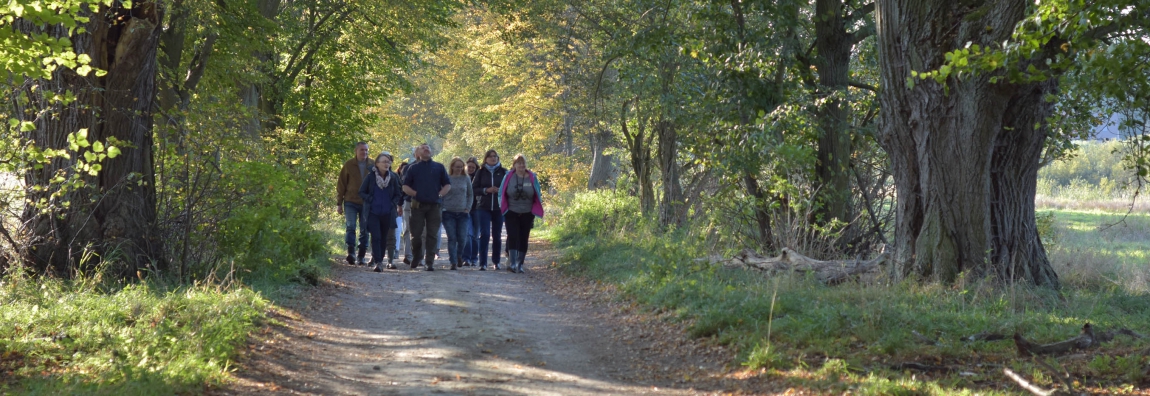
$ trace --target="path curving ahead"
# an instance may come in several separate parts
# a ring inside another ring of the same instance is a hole
[[[530,254],[524,274],[468,268],[450,272],[442,259],[435,271],[411,270],[386,270],[379,274],[362,267],[335,264],[332,285],[322,286],[312,293],[306,309],[276,317],[284,326],[269,326],[251,345],[236,374],[237,381],[217,394],[421,395],[426,394],[507,395],[694,394],[691,389],[668,389],[648,384],[630,383],[619,378],[644,378],[633,352],[611,337],[611,329],[599,317],[551,292],[541,278],[559,275],[542,271],[540,253],[546,261],[553,251]]]

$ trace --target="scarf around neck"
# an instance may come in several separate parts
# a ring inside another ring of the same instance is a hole
[[[497,162],[497,164],[493,165],[488,165],[484,163],[485,168],[490,172],[493,174],[495,170],[496,169],[500,167],[501,167],[501,162]]]
[[[384,189],[389,185],[390,181],[391,172],[389,171],[386,172],[386,176],[381,176],[378,171],[375,172],[375,178],[376,184],[380,189]]]

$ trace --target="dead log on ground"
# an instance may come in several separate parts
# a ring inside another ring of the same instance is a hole
[[[1099,346],[1103,343],[1113,340],[1115,336],[1120,334],[1138,338],[1145,338],[1140,334],[1124,328],[1103,332],[1096,334],[1091,323],[1086,323],[1078,336],[1067,340],[1048,344],[1036,344],[1027,340],[1016,332],[1013,337],[1020,356],[1027,356],[1064,353],[1076,350],[1082,350]]]
[[[759,270],[773,276],[785,272],[795,272],[805,274],[813,274],[821,282],[832,285],[837,284],[866,273],[877,272],[879,266],[887,260],[888,255],[884,253],[873,259],[865,261],[859,259],[851,260],[817,260],[800,254],[789,248],[783,248],[780,255],[776,257],[763,257],[752,251],[745,250],[731,259],[724,262],[728,265],[751,268]]]
[[[997,333],[986,332],[982,332],[971,336],[962,338],[963,341],[975,342],[976,341],[995,341],[1008,339],[1009,337],[1005,335]]]

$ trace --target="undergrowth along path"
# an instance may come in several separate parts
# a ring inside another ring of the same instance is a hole
[[[336,265],[330,281],[317,289],[299,311],[281,310],[274,315],[278,322],[253,339],[236,374],[237,380],[219,394],[497,394],[501,395],[698,394],[721,392],[729,385],[707,375],[724,371],[722,347],[701,348],[679,331],[656,319],[627,318],[616,309],[612,315],[609,301],[577,287],[546,265],[556,253],[544,247],[528,257],[525,274],[467,268],[451,272],[439,261],[435,272],[404,269],[373,273],[363,267]]]

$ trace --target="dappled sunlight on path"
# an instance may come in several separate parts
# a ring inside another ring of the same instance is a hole
[[[254,342],[236,375],[238,381],[220,394],[272,393],[277,394],[425,394],[562,395],[619,394],[698,394],[692,389],[667,389],[649,384],[631,383],[620,378],[636,378],[630,361],[595,318],[564,302],[562,297],[549,293],[534,270],[540,268],[533,256],[527,263],[528,274],[512,274],[505,271],[479,271],[469,268],[449,272],[441,261],[435,271],[389,270],[374,274],[363,267],[335,266],[332,283],[318,288],[303,311],[282,313],[276,319],[285,326],[272,326]]]

